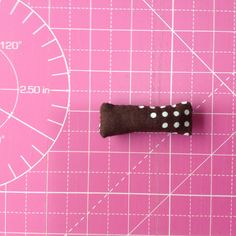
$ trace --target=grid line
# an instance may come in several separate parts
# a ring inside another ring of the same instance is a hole
[[[230,204],[230,228],[229,230],[230,236],[232,235],[233,227],[232,215],[233,213],[233,200],[231,197]],[[233,36],[233,59],[232,57],[233,63],[233,70],[235,70],[235,62],[236,58],[235,56],[236,50],[235,46],[236,42],[236,37],[234,32]],[[234,181],[233,177],[231,177],[230,182],[230,193],[232,196],[234,189]],[[236,29],[236,16],[234,11],[233,16],[233,28],[235,32]],[[234,170],[234,158],[232,155],[231,160],[231,174],[233,174]],[[233,96],[232,101],[233,104],[232,109],[232,115],[235,111],[235,99]],[[234,115],[233,115],[232,122],[232,131],[235,130],[235,124]],[[233,154],[235,150],[234,144],[234,140],[232,140],[232,145],[231,149]],[[232,86],[234,91],[235,89],[235,79],[233,76],[232,81],[233,79],[233,84]],[[233,4],[233,8],[235,11],[236,7],[236,3],[234,0]]]
[[[214,71],[215,69],[215,51],[214,53],[215,45],[215,31],[214,33],[215,27],[215,12],[213,11],[213,16],[212,14],[213,20],[213,25],[212,42],[212,46],[213,50],[212,57],[212,67]],[[211,109],[212,113],[214,113],[214,93],[220,88],[215,88],[214,78],[212,76],[212,90],[211,95],[212,93],[211,100]],[[211,156],[210,165],[210,170],[211,174],[210,181],[210,194],[212,195],[213,193],[213,176],[212,178],[213,172],[213,159]],[[211,116],[211,152],[212,152],[214,147],[213,146],[214,142],[212,132],[213,134],[214,127],[214,123],[213,114]],[[212,216],[210,216],[209,227],[209,235],[212,235]],[[210,210],[210,215],[212,215],[212,197],[210,199],[210,207],[209,212]],[[215,0],[213,0],[213,10],[215,9]],[[229,76],[226,80],[229,78],[230,78]]]
[[[189,202],[189,216],[190,214],[189,221],[188,232],[190,236],[192,233],[192,220],[191,216],[192,212],[192,201],[191,197],[192,189],[192,177],[190,177],[189,190],[190,195]],[[193,0],[192,3],[192,9],[193,7],[192,16],[192,48],[195,52],[195,16],[195,0]],[[192,146],[192,137],[190,137],[190,156],[189,171],[191,174],[192,170],[192,151],[193,153]],[[191,104],[193,101],[193,78],[194,74],[192,72],[191,74],[191,96],[190,94]],[[193,72],[194,70],[194,57],[192,53],[191,71]]]
[[[153,12],[151,12],[150,27],[151,30],[150,35],[150,67],[149,86],[149,105],[150,107],[153,103],[152,95],[153,79],[153,72],[152,74],[153,68],[153,31],[152,31],[154,27],[154,16]],[[150,175],[151,169],[151,155],[148,155],[148,173],[149,171],[148,180],[148,191],[150,194],[151,190],[151,179]],[[152,137],[149,133],[148,140],[148,150],[151,150]],[[147,233],[150,234],[151,230],[151,222],[150,217],[148,220]],[[151,208],[151,197],[149,194],[148,201],[148,211],[150,214]],[[154,2],[154,1],[152,0],[151,3],[153,6]],[[135,52],[135,50],[132,51]],[[136,172],[132,173],[135,174],[135,173]],[[129,229],[128,230],[129,232]]]
[[[171,235],[171,208],[172,204],[171,202],[172,180],[172,174],[171,176],[172,170],[172,137],[170,134],[169,139],[169,177],[168,182],[169,180],[169,192],[170,196],[169,201],[168,212],[169,216],[168,221],[168,234]],[[172,30],[171,35],[171,54],[170,61],[171,59],[170,66],[170,104],[173,104],[173,95],[172,97],[173,91],[173,69],[174,53],[173,48],[174,50],[174,34]],[[172,9],[171,22],[171,28],[176,28],[174,27],[175,21],[175,1],[173,0],[171,2]]]
[[[70,65],[71,87],[71,98],[68,120],[57,142],[46,158],[27,175],[8,185],[0,188],[0,223],[0,235],[127,235],[208,235],[210,230],[212,235],[223,233],[230,235],[235,235],[235,199],[234,175],[235,105],[234,98],[235,80],[235,0],[230,0],[222,5],[219,1],[213,6],[211,1],[190,1],[188,5],[178,0],[156,1],[150,0],[150,9],[143,0],[131,1],[86,1],[54,1],[50,0],[39,2],[32,0],[26,2],[46,20],[56,35]],[[189,99],[194,106],[194,126],[193,135],[189,138],[162,133],[132,134],[102,140],[97,129],[99,121],[99,107],[102,102],[129,104],[150,104],[157,103],[163,105]],[[56,82],[59,90],[63,82],[59,78]],[[181,42],[176,34],[187,44]],[[50,91],[50,96],[57,93]],[[170,30],[163,22],[169,24]],[[171,46],[171,35],[174,42]],[[39,202],[39,197],[45,200]],[[156,17],[155,11],[161,18]],[[49,55],[53,58],[58,55]]]

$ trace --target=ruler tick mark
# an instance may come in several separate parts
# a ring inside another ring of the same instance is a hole
[[[16,9],[19,3],[19,1],[17,1],[13,7],[10,12],[10,15],[12,15]]]
[[[43,156],[45,154],[38,149],[38,148],[33,145],[31,145],[33,149],[34,149]]]
[[[66,111],[67,107],[53,104],[50,106],[61,109],[65,109]]]
[[[33,168],[31,166],[28,162],[24,157],[25,156],[20,155],[21,158],[29,168]]]
[[[43,48],[49,45],[54,42],[56,42],[56,39],[53,39],[47,42],[40,46]]]
[[[25,18],[22,22],[22,24],[25,24],[28,19],[30,18],[33,13],[32,10]]]
[[[48,121],[57,125],[62,126],[63,124],[50,119],[47,119]]]
[[[10,164],[8,162],[8,167],[14,177],[15,179],[16,177],[16,175]]]
[[[44,24],[42,25],[31,34],[35,35],[47,25]]]
[[[53,58],[48,59],[48,63],[49,62],[62,58],[63,58],[63,55],[58,56]]]
[[[64,72],[60,73],[52,74],[53,77],[57,76],[68,75],[69,75],[69,72]]]

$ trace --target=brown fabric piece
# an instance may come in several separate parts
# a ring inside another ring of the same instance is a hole
[[[175,105],[161,106],[162,107],[156,106],[157,107],[126,105],[115,105],[107,103],[102,103],[100,110],[100,133],[102,137],[106,137],[116,135],[129,133],[134,132],[169,132],[187,135],[192,135],[192,108],[191,103],[187,102],[183,102]]]

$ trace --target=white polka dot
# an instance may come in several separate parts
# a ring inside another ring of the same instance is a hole
[[[150,109],[155,109],[155,106],[150,106]]]
[[[187,104],[187,101],[183,101],[185,102],[181,102],[181,104]]]
[[[168,115],[168,112],[164,111],[163,113],[162,111],[162,116],[165,117],[169,116]]]
[[[177,132],[173,132],[172,134],[179,134]]]
[[[151,118],[156,118],[157,116],[158,115],[154,112],[153,111],[150,115]]]
[[[142,105],[140,105],[139,108],[142,109],[145,107]]]
[[[159,108],[165,108],[167,106],[162,106]]]
[[[189,121],[185,121],[184,124],[185,127],[189,127],[190,124]]]
[[[185,115],[189,115],[190,113],[190,112],[187,108],[184,112]]]
[[[174,105],[171,106],[175,108],[176,106],[176,105],[175,103]]]
[[[174,117],[175,115],[176,117],[180,115],[179,111],[174,111],[173,115],[174,113]]]
[[[185,136],[189,136],[191,134],[188,133],[184,133]]]
[[[175,122],[174,125],[175,128],[177,128],[181,125],[180,124],[179,122]]]
[[[167,128],[168,126],[168,122],[167,124],[166,122],[162,124],[162,128]]]

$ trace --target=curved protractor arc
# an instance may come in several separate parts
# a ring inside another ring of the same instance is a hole
[[[10,182],[15,179],[21,176],[35,166],[44,157],[45,157],[57,140],[65,123],[69,107],[70,95],[70,75],[65,55],[59,42],[54,33],[43,18],[35,11],[22,1],[18,0],[2,0],[0,3],[0,13],[1,17],[0,26],[1,31],[0,40],[0,186]]]

